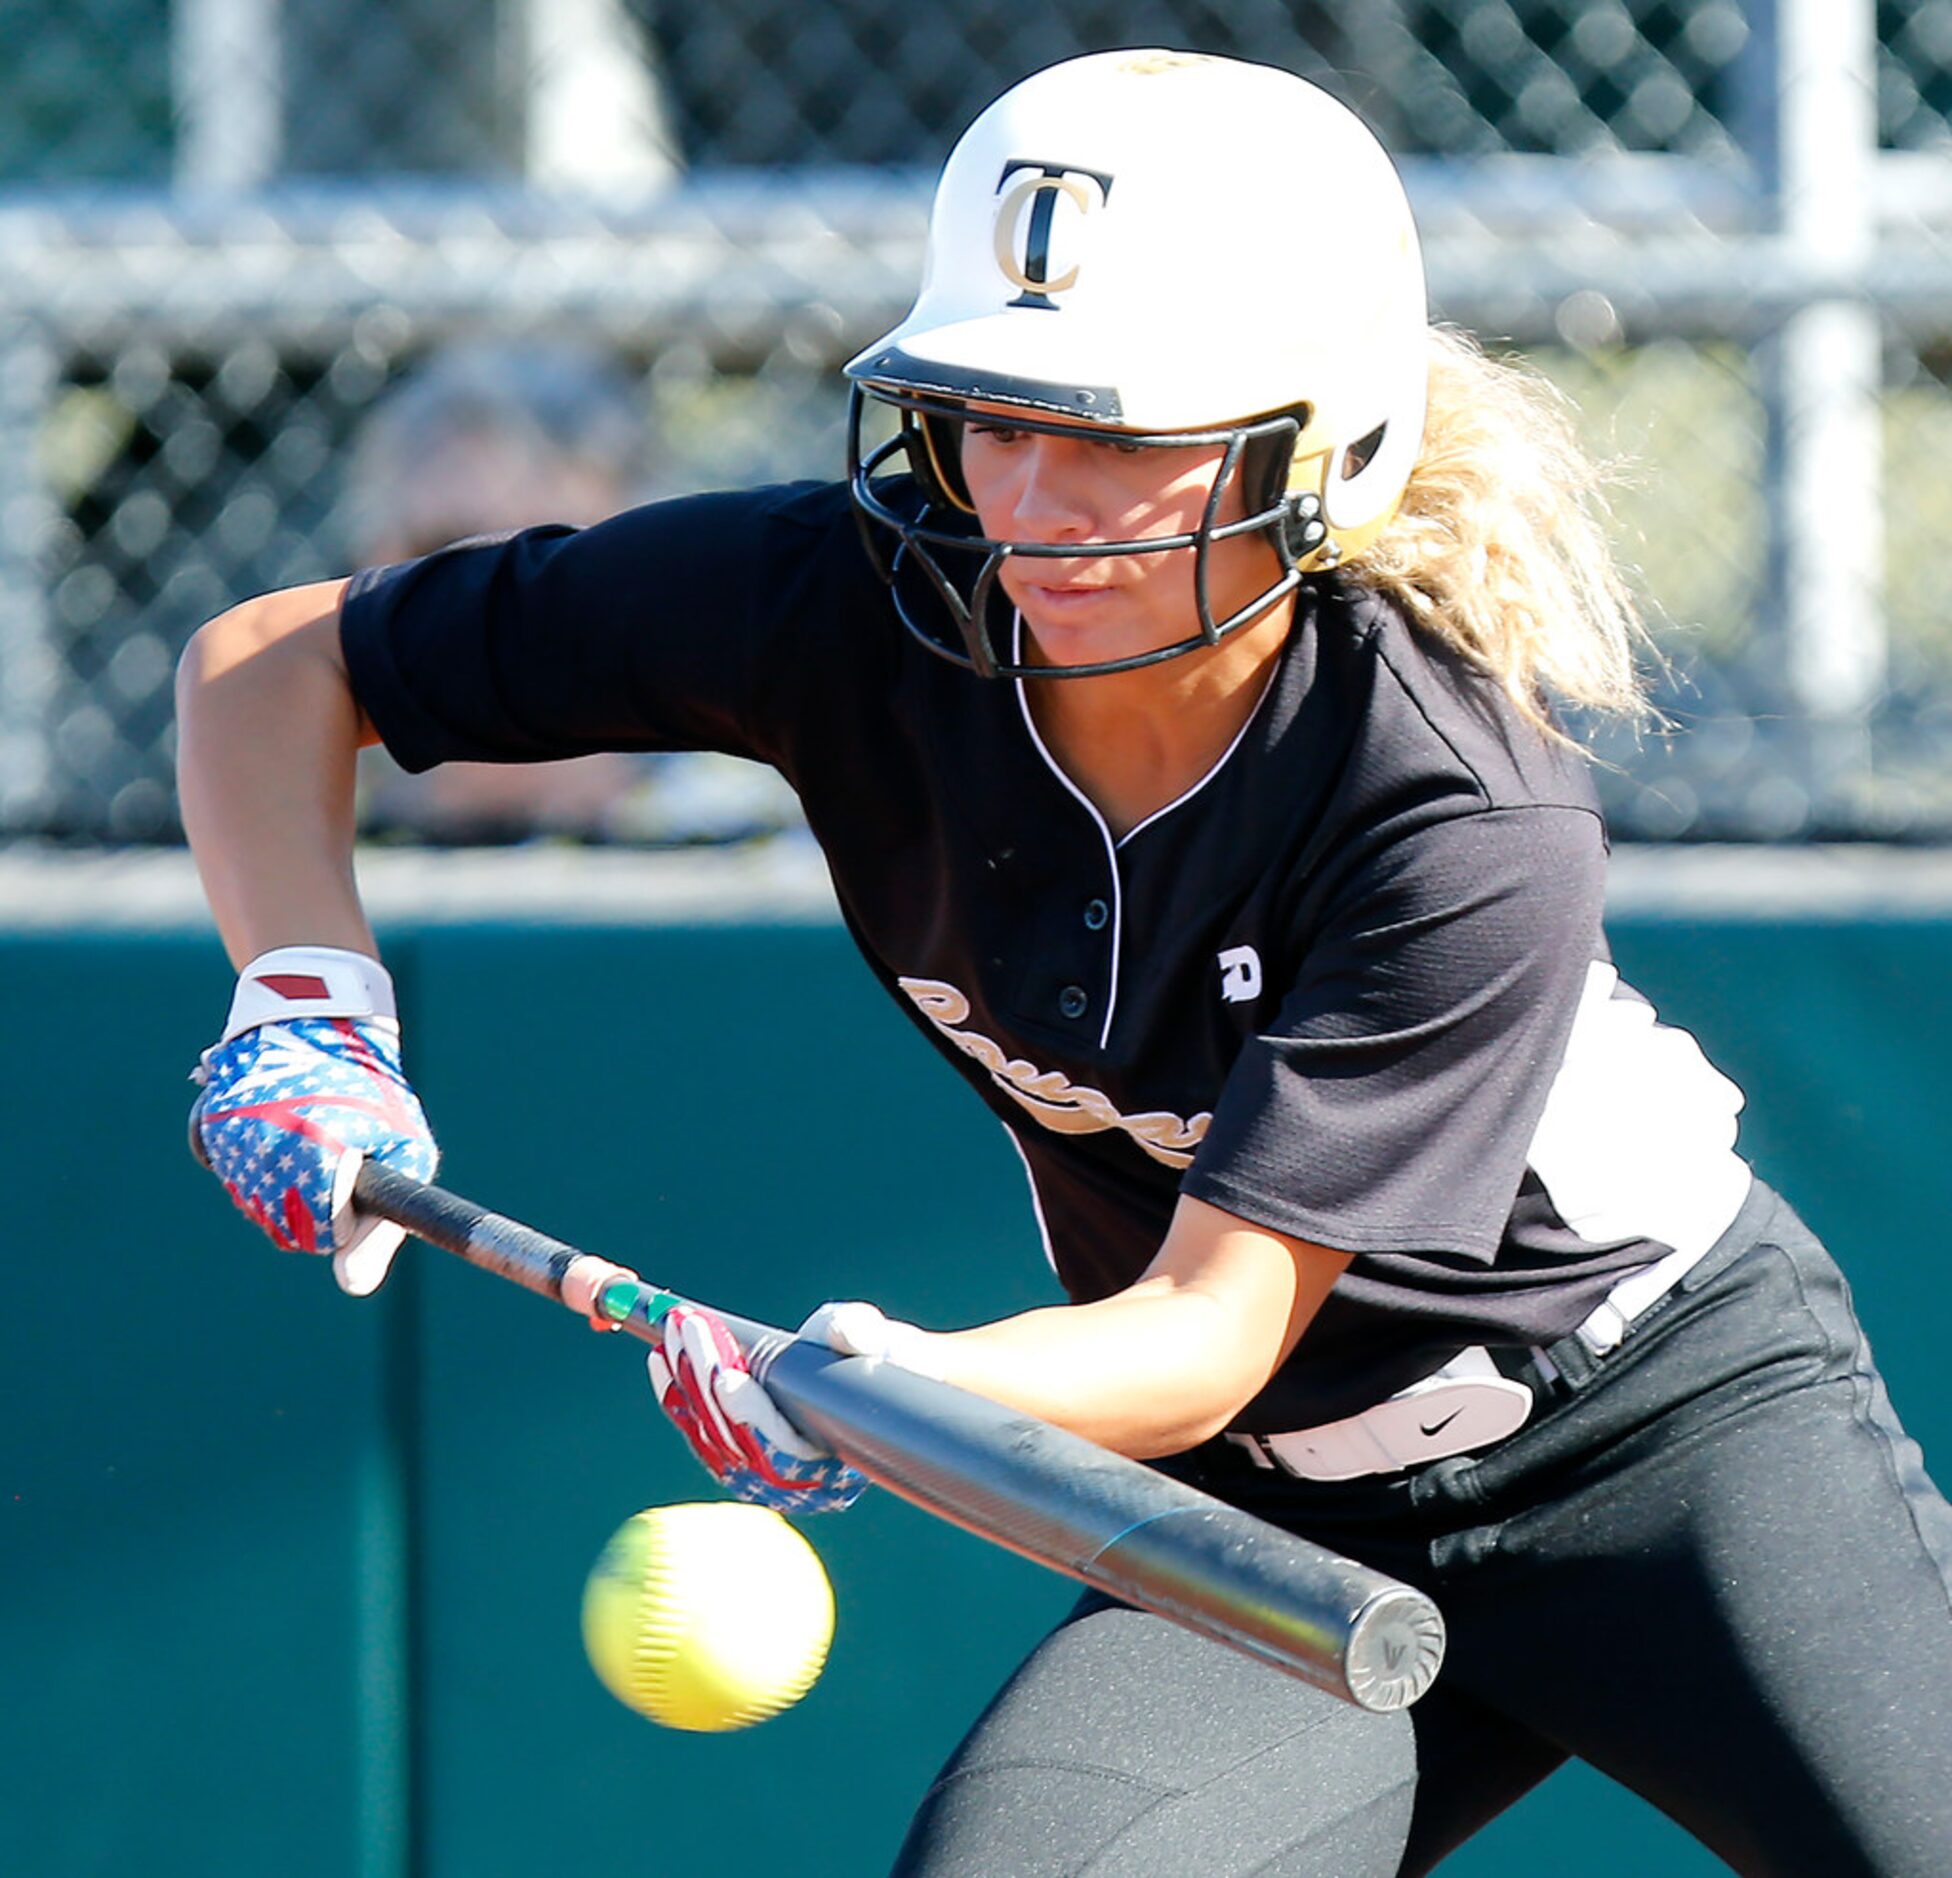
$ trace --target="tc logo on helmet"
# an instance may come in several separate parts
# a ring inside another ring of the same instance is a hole
[[[1005,276],[1022,291],[1008,305],[1057,311],[1054,296],[1076,284],[1079,269],[1075,261],[1054,278],[1052,274],[1053,229],[1061,200],[1075,208],[1073,220],[1089,215],[1107,202],[1113,179],[1109,174],[1036,160],[1014,159],[1005,164],[996,189],[1006,192],[998,208],[995,235],[996,259]]]

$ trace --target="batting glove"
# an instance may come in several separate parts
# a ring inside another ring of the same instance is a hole
[[[647,1369],[658,1401],[709,1473],[736,1498],[786,1513],[845,1511],[869,1484],[864,1476],[794,1427],[747,1368],[743,1352],[725,1324],[710,1311],[680,1304],[664,1317],[662,1344],[649,1352]]]
[[[357,1297],[369,1294],[382,1283],[404,1235],[398,1225],[358,1216],[351,1200],[359,1169],[367,1157],[423,1180],[432,1176],[439,1158],[421,1106],[401,1072],[399,1033],[390,978],[376,960],[332,948],[286,947],[259,956],[242,973],[223,1038],[203,1055],[194,1077],[203,1086],[189,1117],[192,1150],[219,1178],[235,1204],[281,1248],[330,1255],[339,1288]]]
[[[912,1324],[887,1317],[875,1304],[862,1301],[830,1301],[819,1306],[796,1331],[796,1338],[819,1343],[839,1353],[884,1361],[938,1381],[946,1379],[929,1333]]]
[[[736,1497],[786,1512],[844,1511],[868,1485],[866,1478],[794,1427],[750,1371],[735,1339],[716,1315],[694,1306],[677,1306],[664,1319],[662,1344],[647,1357],[652,1385],[660,1403],[709,1472]],[[926,1332],[888,1317],[869,1302],[829,1302],[813,1312],[795,1335],[843,1354],[877,1358],[940,1380]]]

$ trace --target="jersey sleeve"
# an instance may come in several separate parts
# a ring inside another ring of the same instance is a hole
[[[1330,900],[1301,945],[1301,964],[1271,1026],[1248,1040],[1230,1074],[1182,1191],[1275,1230],[1346,1252],[1430,1252],[1488,1264],[1498,1249],[1523,1178],[1529,1146],[1566,1048],[1590,961],[1602,955],[1604,837],[1597,817],[1583,809],[1527,806],[1456,816],[1400,838],[1363,863]]]
[[[544,527],[453,545],[426,558],[357,575],[345,600],[340,637],[355,695],[395,759],[414,772],[448,760],[537,761],[596,752],[710,749],[772,761],[780,734],[779,713],[800,688],[801,672],[859,584],[865,564],[831,489],[797,486],[678,499],[646,506],[584,529]]]

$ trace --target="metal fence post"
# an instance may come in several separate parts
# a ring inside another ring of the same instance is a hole
[[[525,111],[526,170],[530,181],[545,189],[667,186],[677,179],[682,165],[663,100],[651,44],[618,0],[527,0],[516,20]]]
[[[273,179],[283,155],[284,84],[279,0],[177,0],[172,9],[172,81],[176,106],[175,177],[179,188],[242,194]]]
[[[1776,0],[1777,124],[1770,186],[1777,234],[1791,252],[1816,265],[1832,284],[1832,294],[1788,316],[1770,352],[1772,562],[1789,691],[1810,727],[1813,807],[1820,816],[1846,771],[1868,772],[1867,719],[1886,682],[1887,652],[1882,596],[1884,567],[1881,323],[1864,294],[1864,275],[1876,249],[1876,0]]]

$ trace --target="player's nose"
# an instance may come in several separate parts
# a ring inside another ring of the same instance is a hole
[[[1012,536],[1019,541],[1054,544],[1092,539],[1096,523],[1096,512],[1090,496],[1084,446],[1067,439],[1032,433],[1022,441],[1011,505]]]

